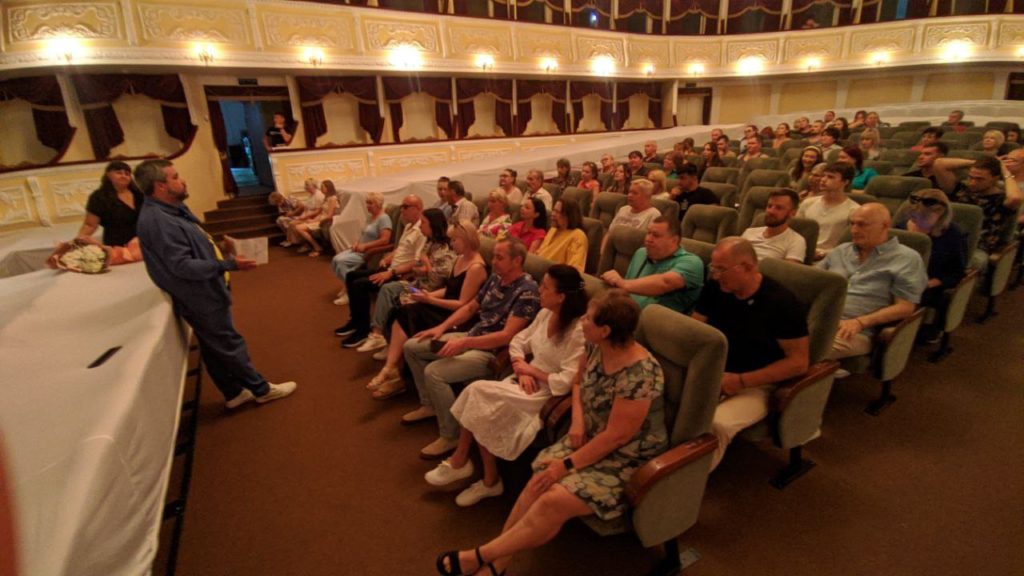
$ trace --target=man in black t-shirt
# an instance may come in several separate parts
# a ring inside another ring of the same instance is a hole
[[[902,176],[928,178],[931,182],[933,188],[940,189],[951,197],[962,189],[962,184],[957,179],[955,170],[973,165],[974,161],[968,159],[954,158],[946,158],[950,150],[945,142],[935,141],[930,143],[923,145],[915,165],[916,169],[903,174]]]
[[[712,424],[712,430],[719,442],[713,458],[712,470],[718,465],[731,439],[740,431],[758,422],[767,415],[771,385],[805,373],[809,365],[809,342],[805,308],[789,290],[759,272],[754,247],[747,241],[738,237],[730,237],[721,240],[714,250],[708,267],[711,277],[704,287],[692,317],[714,327],[725,335],[729,344],[725,371],[721,387],[722,396]]]
[[[264,138],[264,145],[268,150],[270,149],[289,145],[292,141],[293,135],[289,132],[285,116],[281,113],[275,113],[273,117],[273,125],[266,130]]]
[[[684,164],[678,176],[678,185],[672,188],[670,192],[670,199],[677,201],[679,205],[679,217],[681,222],[689,207],[696,204],[705,204],[718,205],[720,201],[716,194],[709,189],[699,186],[698,173],[698,167],[692,164]]]

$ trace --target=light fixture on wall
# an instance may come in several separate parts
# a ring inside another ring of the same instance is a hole
[[[318,47],[307,47],[304,52],[303,60],[314,67],[323,66],[325,55],[322,49]]]
[[[645,63],[641,66],[641,70],[644,75],[649,77],[653,75],[655,71],[655,67],[653,63]]]
[[[818,69],[822,68],[822,62],[821,58],[817,57],[808,57],[804,62],[805,67],[808,72],[811,72]]]
[[[421,51],[414,46],[403,44],[391,50],[388,59],[389,64],[394,67],[405,70],[415,70],[421,68],[423,63]]]
[[[556,71],[559,65],[557,59],[549,57],[546,57],[541,59],[539,64],[541,69],[546,72],[550,73]]]
[[[942,45],[942,56],[944,60],[953,62],[964,60],[970,56],[973,49],[973,44],[968,41],[962,40],[953,40]]]
[[[71,64],[74,59],[76,54],[81,54],[82,46],[78,38],[68,37],[59,37],[48,41],[47,50],[51,57],[58,60],[62,60],[67,64]]]
[[[705,64],[700,62],[696,62],[688,65],[687,70],[688,74],[695,77],[699,76],[704,74],[706,69]]]
[[[591,60],[590,64],[591,70],[594,73],[601,76],[608,76],[614,73],[616,64],[614,59],[609,56],[599,56]]]
[[[477,55],[475,60],[476,66],[482,70],[486,71],[493,70],[495,65],[495,60],[492,54],[481,53]]]
[[[1024,45],[1017,47],[1016,53],[1017,57],[1024,58]]]
[[[739,72],[744,75],[754,75],[759,74],[764,71],[766,61],[763,56],[747,56],[740,59],[737,64]]]
[[[208,66],[216,59],[216,52],[214,46],[209,43],[197,43],[194,47],[194,53],[196,58]]]
[[[875,65],[878,66],[889,62],[890,56],[888,52],[884,51],[876,51],[871,54],[870,57],[871,62]]]

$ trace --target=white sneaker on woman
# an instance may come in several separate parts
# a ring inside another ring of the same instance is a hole
[[[472,484],[467,488],[458,494],[455,501],[461,507],[466,507],[474,505],[484,498],[500,496],[503,492],[503,484],[500,478],[493,486],[486,486],[482,479]]]
[[[474,471],[474,467],[471,460],[467,460],[465,465],[460,468],[454,468],[451,464],[449,459],[445,459],[436,467],[425,474],[425,480],[430,484],[434,486],[444,486],[469,477],[473,475]]]
[[[340,295],[334,300],[333,304],[340,306],[344,306],[349,304],[349,296],[345,293]]]
[[[363,344],[357,348],[357,352],[367,352],[374,351],[387,346],[387,342],[383,336],[383,335],[376,333],[371,333]]]

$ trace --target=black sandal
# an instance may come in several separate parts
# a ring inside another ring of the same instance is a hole
[[[438,556],[436,562],[436,567],[439,573],[443,576],[462,576],[463,574],[459,558],[459,550],[445,552]],[[493,575],[498,576],[492,564],[484,562],[478,546],[474,551],[478,564],[477,571],[484,566],[489,566]],[[447,569],[444,564],[445,559],[449,560]]]

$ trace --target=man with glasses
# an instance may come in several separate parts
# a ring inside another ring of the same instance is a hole
[[[509,168],[502,171],[499,176],[499,188],[506,194],[509,204],[520,204],[523,198],[523,194],[516,184],[517,172]]]
[[[601,279],[613,287],[625,289],[641,307],[654,303],[663,305],[684,314],[689,314],[697,300],[704,281],[704,265],[699,257],[686,251],[680,244],[680,223],[676,219],[659,216],[648,226],[643,247],[634,253],[625,277],[613,269],[601,275]]]
[[[710,278],[703,288],[692,317],[723,332],[728,342],[728,353],[721,385],[721,399],[714,416],[711,430],[718,440],[711,467],[717,467],[728,445],[737,433],[763,419],[768,413],[771,385],[805,373],[809,365],[809,342],[806,310],[789,290],[775,281],[762,275],[757,268],[758,257],[752,244],[743,238],[730,237],[720,240],[713,252],[709,266]]]
[[[526,180],[527,185],[526,198],[537,198],[543,203],[547,212],[551,211],[553,204],[553,198],[549,192],[543,187],[544,181],[544,176],[542,171],[535,169],[531,169],[528,173]]]
[[[426,237],[422,232],[419,225],[423,210],[422,200],[417,195],[409,195],[402,200],[400,217],[404,225],[404,229],[393,251],[383,257],[377,270],[360,269],[349,272],[345,278],[349,302],[350,318],[348,322],[334,331],[336,336],[348,337],[341,343],[345,347],[357,347],[362,345],[370,334],[370,298],[386,283],[398,280],[412,272],[426,243]]]
[[[830,252],[817,266],[821,268],[841,275],[848,280],[847,296],[830,357],[834,359],[870,354],[875,327],[901,320],[913,314],[927,284],[926,268],[920,255],[916,250],[900,244],[897,238],[887,238],[891,220],[888,209],[880,203],[867,203],[855,210],[850,217],[851,242],[843,243]]]

